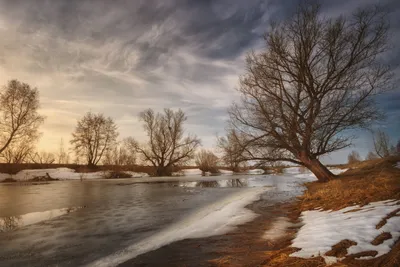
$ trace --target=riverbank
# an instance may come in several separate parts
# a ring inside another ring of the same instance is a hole
[[[278,208],[280,213],[285,213],[281,208],[285,209],[287,216],[281,222],[267,219],[265,223],[271,230],[271,234],[280,230],[283,234],[277,237],[270,238],[269,242],[263,242],[261,237],[265,226],[259,227],[249,244],[240,242],[239,248],[235,249],[228,246],[226,253],[208,262],[208,266],[358,266],[400,266],[400,258],[399,220],[400,212],[400,181],[399,156],[386,159],[382,159],[355,164],[346,172],[340,175],[334,180],[324,184],[313,182],[305,184],[307,189],[302,196],[292,203]],[[264,249],[259,251],[252,248],[261,242],[265,244]],[[310,256],[305,256],[307,251],[317,252]],[[333,245],[328,248],[324,247],[329,242]],[[334,237],[340,242],[333,243]],[[295,247],[302,244],[303,248]],[[283,227],[283,231],[276,225]],[[344,232],[345,236],[341,237]]]

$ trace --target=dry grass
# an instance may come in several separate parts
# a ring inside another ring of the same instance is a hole
[[[352,246],[357,244],[358,243],[351,240],[346,239],[341,241],[340,242],[333,246],[331,250],[325,253],[326,256],[333,256],[341,258],[347,255],[347,249]]]
[[[376,237],[375,238],[371,243],[373,245],[377,246],[381,244],[386,240],[391,239],[392,237],[391,233],[388,232],[384,232],[382,233]]]
[[[326,183],[317,183],[315,182],[306,184],[307,190],[304,195],[300,198],[301,202],[301,210],[310,210],[320,208],[327,210],[338,210],[348,206],[359,205],[365,205],[371,202],[392,199],[400,199],[400,169],[393,167],[400,160],[400,156],[386,159],[381,159],[357,163],[350,166],[351,169],[340,175],[335,179]]]
[[[358,204],[363,205],[373,202],[391,199],[400,199],[400,169],[393,167],[400,160],[400,156],[386,159],[381,159],[356,163],[350,166],[339,166],[342,168],[352,168],[345,173],[339,176],[334,180],[327,183],[321,183],[315,182],[306,184],[307,190],[301,198],[289,208],[285,207],[289,212],[286,216],[294,223],[296,223],[302,211],[311,209],[322,208],[326,210],[337,210]],[[291,241],[295,236],[297,229],[288,229],[286,235],[276,242],[270,243],[265,242],[267,246],[262,255],[256,254],[246,258],[248,264],[240,266],[263,266],[276,267],[280,266],[295,267],[307,266],[314,267],[327,266],[323,258],[319,256],[307,259],[292,257],[289,256],[298,249],[290,247]],[[342,261],[329,266],[335,267],[346,266],[352,267],[359,266],[379,266],[391,267],[400,266],[400,239],[398,239],[390,252],[386,254],[376,258],[368,260],[362,260],[358,257],[367,256],[374,256],[378,253],[373,250],[346,256],[348,248],[354,244],[350,236],[348,240],[343,240],[334,246],[328,254],[346,258]],[[213,266],[236,266],[235,263],[238,262],[238,258],[242,257],[240,253],[228,253],[228,255],[223,256],[213,262]],[[372,244],[378,244],[388,238],[388,233],[384,233],[376,237]],[[253,264],[250,263],[253,258],[258,258],[258,264]],[[356,208],[349,212],[357,211]],[[397,216],[394,214],[388,214],[391,216]]]

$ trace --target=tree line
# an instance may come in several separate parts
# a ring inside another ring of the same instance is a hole
[[[184,166],[194,159],[205,170],[212,170],[219,159],[232,170],[239,170],[248,160],[259,165],[288,162],[306,167],[315,174],[319,181],[326,182],[336,177],[321,162],[322,156],[351,146],[354,138],[348,131],[360,128],[368,128],[384,116],[375,103],[376,96],[393,88],[393,68],[381,58],[389,49],[389,23],[387,13],[378,7],[360,9],[351,15],[331,18],[321,15],[320,5],[302,1],[290,18],[272,26],[264,36],[265,47],[260,51],[249,53],[246,60],[246,69],[239,81],[240,100],[232,104],[228,112],[230,117],[225,136],[217,138],[217,144],[223,156],[218,159],[209,151],[201,151],[195,155],[202,142],[196,135],[185,134],[183,126],[187,118],[182,110],[165,109],[162,113],[156,113],[151,108],[139,114],[147,138],[146,142],[140,143],[132,137],[117,142],[118,134],[116,123],[102,114],[87,113],[78,121],[70,142],[78,159],[83,159],[90,167],[99,164],[132,164],[139,160],[153,166],[156,175],[169,175],[176,166]],[[1,128],[2,132],[0,153],[3,157],[17,161],[25,154],[39,162],[49,159],[48,155],[32,152],[31,144],[40,137],[38,128],[45,118],[37,113],[39,105],[38,90],[13,79],[4,88],[0,97]],[[376,156],[385,157],[391,154],[386,134],[379,132],[373,137]]]

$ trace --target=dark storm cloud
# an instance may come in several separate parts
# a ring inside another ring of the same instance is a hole
[[[55,129],[59,132],[72,127],[77,118],[88,110],[105,112],[120,122],[122,136],[140,134],[141,128],[137,126],[137,114],[145,108],[153,108],[160,112],[164,107],[181,108],[188,114],[189,132],[195,132],[204,139],[205,146],[212,146],[216,132],[223,133],[226,110],[230,103],[238,97],[234,88],[237,84],[238,76],[244,71],[244,56],[247,51],[263,47],[262,35],[268,28],[271,20],[278,21],[290,17],[296,7],[298,0],[123,0],[0,0],[0,34],[7,37],[0,39],[0,77],[3,82],[11,78],[17,78],[38,86],[41,92],[43,110],[49,113],[44,132],[47,142],[53,142],[45,135]],[[323,11],[325,16],[347,14],[359,7],[377,3],[373,0],[340,0],[336,1],[322,0]],[[400,40],[399,3],[394,0],[378,1],[392,11],[391,16],[394,40]],[[379,104],[392,114],[399,114],[395,101],[400,96],[397,88],[390,97],[377,99]],[[399,63],[398,49],[387,58],[393,66]],[[66,126],[62,127],[59,121],[65,121]]]

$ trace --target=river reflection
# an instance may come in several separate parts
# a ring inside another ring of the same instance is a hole
[[[243,187],[247,187],[248,185],[248,184],[247,180],[241,179],[229,179],[231,180],[226,180],[226,183],[228,187],[238,187],[236,188]]]
[[[233,188],[248,187],[248,181],[245,179],[229,179],[227,180],[205,180],[194,182],[179,182],[179,186],[184,187],[191,187],[210,188],[226,187]],[[176,183],[175,186],[177,186]]]
[[[213,188],[218,187],[220,186],[219,182],[214,180],[215,181],[200,181],[196,183],[196,187],[209,188]]]
[[[0,217],[0,232],[4,232],[11,231],[24,226],[33,224],[48,220],[70,213],[82,208],[84,207],[74,207],[70,208],[56,209],[40,212],[34,212],[18,216]]]

